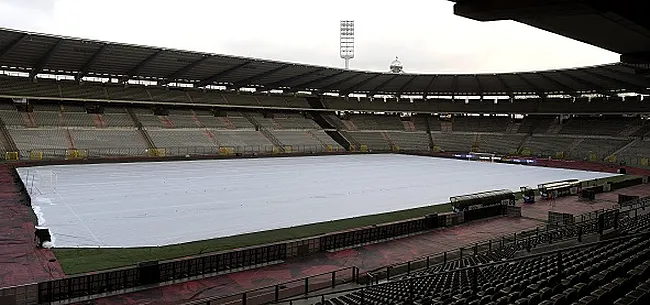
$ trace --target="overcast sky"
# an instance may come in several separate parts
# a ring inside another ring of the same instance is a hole
[[[125,43],[129,43],[320,65],[342,67],[344,62],[339,57],[339,20],[355,20],[355,57],[351,62],[351,69],[386,71],[391,61],[398,55],[406,72],[437,73],[464,73],[507,72],[575,67],[617,62],[619,55],[550,33],[510,21],[483,23],[455,16],[453,12],[453,3],[446,0],[405,0],[397,1],[375,0],[330,0],[326,1],[284,0],[25,0],[0,0],[0,27]]]

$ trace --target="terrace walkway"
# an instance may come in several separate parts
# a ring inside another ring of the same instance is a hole
[[[61,266],[55,259],[53,252],[47,249],[37,248],[34,239],[34,224],[32,220],[33,211],[20,203],[21,196],[19,186],[14,180],[13,169],[7,165],[0,163],[0,220],[0,266],[0,287],[13,286],[45,281],[60,278],[64,276]]]
[[[533,219],[501,217],[442,229],[398,240],[330,253],[322,253],[310,257],[288,261],[282,264],[184,283],[167,286],[96,300],[95,304],[101,305],[122,304],[171,304],[213,296],[225,296],[251,289],[285,282],[293,279],[327,272],[353,265],[359,267],[361,273],[395,263],[407,261],[430,254],[451,250],[480,241],[538,226],[543,223]]]

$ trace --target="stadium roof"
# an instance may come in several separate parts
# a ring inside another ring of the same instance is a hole
[[[630,0],[482,0],[450,0],[456,2],[454,8],[455,14],[480,21],[486,21],[510,19],[593,45],[621,54],[621,61],[629,64],[638,65],[643,71],[650,63],[650,19],[647,15],[647,1]]]
[[[40,74],[72,75],[78,79],[85,77],[110,77],[122,80],[144,80],[157,81],[158,85],[165,85],[171,82],[191,83],[195,88],[210,85],[224,85],[235,88],[250,87],[295,91],[304,90],[322,92],[381,94],[456,95],[533,95],[599,93],[605,95],[626,91],[647,94],[650,83],[647,78],[635,74],[635,70],[621,64],[616,64],[570,69],[515,73],[487,74],[396,74],[360,71],[249,58],[89,40],[25,32],[0,28],[0,69],[7,71],[20,71],[28,73],[31,79]]]

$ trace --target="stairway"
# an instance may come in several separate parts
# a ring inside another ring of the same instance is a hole
[[[381,132],[381,134],[383,138],[389,145],[393,151],[394,151],[396,147],[394,143],[387,133],[385,132]]]
[[[251,116],[247,113],[243,113],[243,116],[250,122],[255,126],[256,130],[260,131],[274,146],[282,152],[286,152],[284,146],[274,135],[258,122],[255,118]]]
[[[636,144],[641,141],[641,138],[638,138],[631,141],[625,145],[610,153],[606,154],[606,157],[602,160],[609,160],[614,156],[624,151],[630,147],[634,146]]]
[[[312,138],[321,144],[322,148],[323,147],[326,151],[328,147],[329,146],[318,137],[310,130],[307,131],[307,132],[310,136]]]
[[[507,127],[506,132],[508,134],[514,134],[518,133],[519,127],[520,127],[522,123],[520,122],[510,122]]]
[[[517,150],[517,154],[520,154],[526,143],[531,136],[532,135],[528,134],[527,135],[526,134],[518,145]]]
[[[218,117],[219,120],[225,125],[227,129],[236,129],[236,126],[226,117]]]
[[[547,131],[546,133],[549,134],[558,134],[561,129],[562,129],[563,125],[557,120],[555,120],[551,125]]]
[[[429,118],[426,118],[425,120],[426,132],[428,137],[429,143],[429,149],[432,150],[434,149],[434,144],[433,137],[432,137],[430,125]]]
[[[332,122],[324,116],[330,114],[330,113],[315,112],[311,114],[313,119],[325,132],[329,136],[336,142],[349,152],[351,147],[355,144],[345,136],[343,131],[336,125],[339,122]],[[307,98],[313,108],[314,106],[314,98]],[[338,118],[333,118],[333,120],[338,120]],[[317,98],[316,101],[320,102]]]
[[[131,108],[126,108],[127,112],[132,120],[134,124],[137,128],[143,139],[146,142],[149,149],[156,150],[157,148],[150,136],[144,128],[142,124],[137,117]]]
[[[348,131],[354,131],[358,130],[358,129],[354,123],[350,120],[341,120],[341,121],[344,125]]]
[[[578,146],[579,145],[585,140],[584,138],[580,138],[573,141],[571,145],[569,146],[568,151],[569,152],[571,152],[575,150]]]
[[[441,127],[441,132],[445,133],[449,133],[453,132],[452,122],[448,121],[440,121]]]
[[[416,131],[416,128],[413,122],[409,120],[404,120],[406,121],[402,121],[402,122],[404,126],[405,131]]]
[[[9,132],[6,127],[6,126],[4,122],[0,117],[0,142],[4,145],[2,145],[7,151],[12,152],[17,152],[19,151]],[[4,156],[0,156],[0,159],[5,157]]]

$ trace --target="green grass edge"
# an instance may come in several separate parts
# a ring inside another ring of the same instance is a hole
[[[135,265],[143,261],[166,260],[257,245],[286,241],[310,237],[333,232],[421,217],[427,214],[447,212],[451,212],[451,205],[447,203],[365,216],[280,229],[245,234],[233,236],[160,247],[130,248],[54,248],[54,252],[66,275],[72,275],[108,269]],[[641,176],[627,175],[621,175],[598,179],[599,184],[609,182],[619,182],[637,178]],[[521,197],[517,189],[517,198]]]

